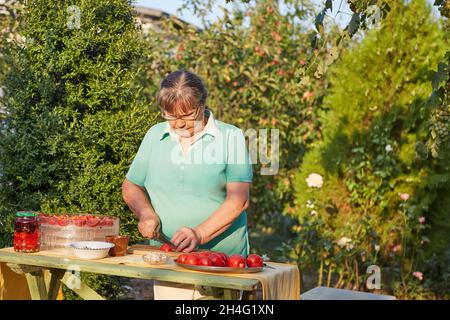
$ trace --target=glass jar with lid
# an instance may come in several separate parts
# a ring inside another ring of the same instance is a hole
[[[36,213],[29,211],[20,211],[15,214],[14,227],[14,238],[13,242],[14,246],[14,250],[17,252],[35,252],[39,251],[40,247],[40,227],[38,215]]]

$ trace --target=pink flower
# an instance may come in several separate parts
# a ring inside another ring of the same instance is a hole
[[[399,244],[397,245],[395,245],[392,250],[394,252],[400,251],[401,249],[401,245]]]
[[[305,100],[310,98],[314,96],[314,93],[310,91],[305,91],[303,95],[303,99]]]
[[[412,275],[421,281],[423,280],[423,273],[419,271],[416,271],[412,273]]]
[[[427,219],[423,216],[421,216],[421,218],[420,216],[418,220],[420,224],[424,224],[426,220]]]
[[[410,195],[407,193],[404,193],[400,194],[400,198],[404,201],[407,201],[409,199]]]

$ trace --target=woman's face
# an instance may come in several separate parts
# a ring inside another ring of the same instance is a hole
[[[185,113],[179,112],[181,113],[172,114],[165,112],[163,113],[163,117],[167,120],[172,128],[179,136],[183,138],[187,138],[191,137],[196,133],[200,131],[202,127],[203,114],[204,113],[200,111],[204,108],[197,108],[191,112]]]

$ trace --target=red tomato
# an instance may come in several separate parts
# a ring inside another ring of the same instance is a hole
[[[177,262],[185,264],[183,263],[186,263],[187,257],[188,259],[188,254],[180,254],[177,259]]]
[[[189,254],[186,260],[186,264],[193,265],[199,265],[200,261],[200,257],[196,254]]]
[[[211,253],[210,251],[202,251],[197,254],[201,257],[209,257]]]
[[[262,267],[263,265],[263,260],[260,255],[255,254],[251,254],[247,256],[246,262],[248,267]]]
[[[245,259],[242,255],[236,254],[232,254],[228,259],[228,265],[229,267],[238,268],[245,268]]]
[[[90,227],[95,227],[99,224],[100,220],[98,217],[96,217],[88,216],[86,220],[86,224]]]
[[[221,252],[217,252],[217,254],[219,254],[222,258],[224,261],[226,265],[227,263],[228,257],[225,253]]]
[[[210,256],[210,258],[212,262],[213,266],[217,266],[222,267],[226,266],[225,262],[219,254],[215,253],[211,253]]]
[[[169,244],[165,243],[159,248],[162,251],[167,252],[171,252],[173,251]]]
[[[204,266],[212,266],[213,264],[210,258],[204,256],[200,258],[200,262],[199,265]]]
[[[57,218],[53,216],[54,217],[49,217],[48,220],[49,224],[54,225],[56,225],[58,223],[58,219]]]

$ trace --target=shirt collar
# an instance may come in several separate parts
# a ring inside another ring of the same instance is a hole
[[[214,117],[212,112],[208,109],[206,109],[206,112],[209,117],[207,123],[199,135],[198,139],[199,138],[206,134],[208,134],[214,137],[216,137],[218,133],[218,128]],[[161,135],[160,140],[164,139],[168,134],[174,141],[179,141],[178,136],[174,130],[173,130],[168,121],[166,121],[166,126],[164,130]]]

